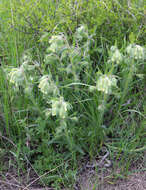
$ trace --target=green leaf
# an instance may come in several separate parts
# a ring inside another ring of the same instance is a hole
[[[133,32],[132,31],[129,35],[129,41],[133,44],[135,42],[136,38]]]

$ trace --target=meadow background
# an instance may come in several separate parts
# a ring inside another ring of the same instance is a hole
[[[128,174],[130,166],[138,160],[144,159],[144,152],[146,148],[145,142],[146,110],[146,65],[145,46],[146,32],[145,28],[146,20],[146,8],[144,0],[50,0],[1,0],[0,3],[0,160],[0,174],[2,179],[6,180],[6,173],[9,172],[15,173],[21,183],[26,186],[36,179],[38,184],[59,189],[65,187],[72,190],[78,177],[78,171],[80,167],[80,161],[86,157],[90,160],[97,158],[102,154],[106,146],[113,164],[113,168],[117,166],[121,168],[121,174],[117,177],[122,177]],[[25,176],[25,182],[22,176]]]

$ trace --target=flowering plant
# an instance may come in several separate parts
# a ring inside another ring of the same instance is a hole
[[[67,141],[69,141],[69,135],[74,129],[70,128],[71,123],[77,122],[81,124],[79,119],[84,111],[90,119],[87,123],[94,128],[87,129],[88,136],[92,138],[96,141],[98,133],[100,141],[103,136],[105,128],[102,127],[104,123],[104,117],[103,117],[108,110],[109,100],[112,102],[113,96],[123,101],[122,97],[126,95],[129,84],[134,74],[136,74],[138,70],[139,60],[144,59],[144,48],[138,45],[130,45],[122,52],[115,46],[110,47],[109,56],[107,62],[101,66],[97,63],[96,67],[94,68],[93,60],[91,58],[90,49],[93,43],[93,35],[89,35],[87,27],[81,25],[76,31],[74,35],[73,43],[70,43],[66,35],[62,33],[57,35],[54,35],[47,40],[48,45],[41,64],[36,61],[34,61],[29,51],[25,52],[21,60],[21,65],[16,68],[12,68],[8,74],[8,78],[10,83],[15,86],[14,91],[18,92],[19,88],[23,89],[24,95],[31,100],[32,108],[38,111],[37,116],[38,117],[35,122],[40,126],[40,119],[43,124],[42,127],[35,129],[37,134],[42,133],[44,125],[47,126],[48,131],[52,130],[51,133],[55,138],[60,136],[65,135]],[[47,39],[42,37],[41,39],[41,43]],[[121,85],[121,81],[123,81],[123,85]],[[92,107],[90,102],[88,101],[92,101]],[[46,136],[46,132],[42,134]],[[71,144],[70,148],[74,147]],[[49,128],[48,126],[55,126]],[[126,76],[125,73],[129,73]],[[75,123],[73,127],[76,127]],[[123,77],[127,76],[127,78]]]

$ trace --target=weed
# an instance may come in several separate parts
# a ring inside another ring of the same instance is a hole
[[[145,47],[143,47],[143,20],[141,15],[143,10],[139,4],[137,8],[135,0],[130,6],[125,3],[114,1],[67,1],[63,0],[59,3],[52,1],[22,1],[10,0],[6,8],[5,2],[0,4],[3,8],[0,14],[3,21],[7,20],[8,22],[4,24],[1,23],[2,33],[6,31],[7,35],[3,37],[1,50],[6,52],[6,59],[3,58],[0,69],[0,106],[3,124],[0,128],[2,132],[3,140],[15,147],[8,149],[16,162],[19,176],[21,172],[25,172],[25,166],[30,167],[37,174],[39,182],[58,189],[62,186],[67,186],[72,187],[76,180],[78,164],[78,160],[87,154],[90,155],[91,159],[97,156],[104,145],[107,146],[115,160],[120,160],[121,165],[126,162],[123,168],[127,172],[132,161],[138,156],[137,152],[145,151],[144,140],[145,112],[144,98],[145,92],[144,79],[145,81]],[[130,43],[126,37],[129,36]]]

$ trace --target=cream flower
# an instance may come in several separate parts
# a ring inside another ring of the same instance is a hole
[[[117,48],[116,46],[112,46],[110,50],[112,55],[111,54],[111,58],[110,61],[113,62],[117,63],[118,64],[123,60],[123,56]]]
[[[38,86],[43,94],[48,95],[49,94],[58,95],[59,93],[59,91],[57,87],[53,81],[52,81],[50,76],[48,75],[44,75],[46,76],[43,76],[40,80],[39,86]]]
[[[50,51],[54,53],[57,53],[62,50],[65,46],[66,45],[65,40],[63,35],[55,35],[57,36],[52,36],[50,40],[49,39],[50,47],[46,50],[49,51]]]
[[[112,92],[112,87],[116,87],[117,85],[117,78],[116,80],[115,76],[111,75],[104,75],[100,76],[96,84],[97,90],[100,91],[104,92],[106,94],[111,94]]]
[[[58,116],[63,119],[66,118],[67,114],[67,112],[71,107],[69,103],[64,101],[64,99],[65,98],[61,97],[60,98],[52,100],[51,102],[52,104],[52,116]]]
[[[22,84],[23,84],[25,78],[24,74],[24,70],[21,68],[13,68],[9,74],[8,75],[9,78],[11,83],[15,84],[17,86],[21,85]]]
[[[140,59],[144,59],[145,55],[145,49],[142,47],[138,45],[134,44],[130,44],[126,49],[127,54],[131,57],[137,60]]]

